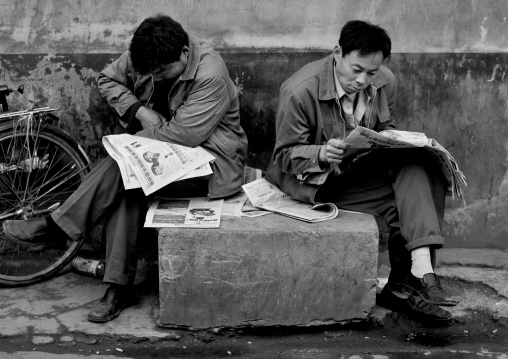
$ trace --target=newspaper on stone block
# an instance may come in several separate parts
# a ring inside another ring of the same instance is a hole
[[[313,223],[328,220],[337,217],[338,213],[338,209],[333,203],[326,203],[314,205],[302,202],[295,199],[283,192],[274,185],[269,183],[266,179],[262,178],[246,184],[242,186],[249,199],[254,206],[265,210],[281,214],[293,218]]]
[[[148,210],[145,222],[144,227],[154,227],[158,228],[163,227],[204,228],[219,228],[221,219],[221,215],[224,199],[216,200],[211,200],[206,197],[197,197],[195,198],[156,198],[151,204]]]
[[[209,163],[216,159],[201,147],[192,148],[147,138],[126,134],[103,136],[103,144],[110,156],[118,163],[125,189],[142,188],[145,194],[148,195],[173,182],[193,177],[204,176],[212,173]]]
[[[344,141],[349,146],[344,157],[348,157],[361,151],[370,150],[374,150],[378,148],[412,148],[419,147],[424,148],[435,157],[439,164],[443,173],[448,181],[450,190],[453,198],[463,198],[463,187],[467,186],[466,179],[460,170],[457,163],[448,151],[435,140],[427,137],[424,133],[395,130],[388,130],[377,132],[358,125]]]

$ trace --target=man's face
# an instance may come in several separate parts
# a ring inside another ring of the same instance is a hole
[[[163,65],[160,68],[156,69],[150,73],[153,77],[154,81],[172,81],[178,78],[184,71],[188,62],[188,58],[189,50],[187,46],[184,46],[179,60],[175,62]]]
[[[384,61],[383,55],[381,51],[363,56],[358,56],[358,50],[353,51],[344,56],[343,57],[340,51],[340,47],[335,48],[335,56],[336,64],[335,69],[338,81],[346,92],[350,94],[356,93],[368,87],[377,74],[381,65]]]

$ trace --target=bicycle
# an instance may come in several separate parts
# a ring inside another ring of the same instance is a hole
[[[69,197],[79,185],[91,168],[91,164],[88,157],[79,144],[57,126],[59,118],[52,113],[60,109],[47,107],[15,112],[8,112],[7,96],[14,91],[5,85],[0,85],[0,103],[2,107],[0,114],[0,225],[7,219],[27,219],[32,217],[46,215],[55,209]],[[0,285],[10,287],[28,285],[50,278],[67,265],[74,257],[85,241],[68,241],[66,246],[60,247],[41,245],[24,245],[8,239],[2,230],[0,234]],[[16,90],[23,94],[23,85]]]

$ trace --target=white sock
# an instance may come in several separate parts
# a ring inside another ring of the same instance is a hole
[[[423,246],[425,247],[420,247],[415,249],[411,251],[411,259],[412,261],[411,272],[415,277],[419,278],[423,278],[424,275],[428,273],[434,273],[431,262],[430,248],[427,246]]]

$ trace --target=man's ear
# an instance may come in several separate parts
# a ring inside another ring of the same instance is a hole
[[[334,56],[337,60],[341,55],[342,51],[341,53],[341,47],[337,45],[337,47],[336,45],[333,52],[334,54]]]
[[[183,57],[187,58],[189,54],[189,50],[188,46],[184,46],[182,49],[181,57]]]

